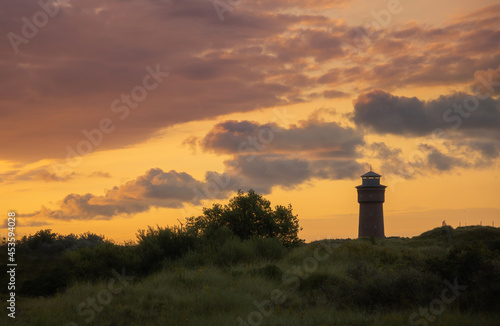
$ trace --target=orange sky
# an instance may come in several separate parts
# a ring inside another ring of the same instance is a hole
[[[237,188],[257,190],[275,205],[291,203],[303,227],[302,235],[307,241],[328,237],[357,237],[358,206],[355,186],[371,164],[387,187],[384,208],[386,236],[412,236],[440,225],[444,219],[450,226],[500,223],[499,176],[500,133],[500,31],[498,24],[500,6],[493,1],[441,1],[439,11],[431,1],[312,1],[305,3],[291,0],[244,2],[227,12],[207,0],[140,2],[62,1],[41,6],[33,1],[21,0],[1,9],[0,26],[5,36],[0,44],[0,185],[0,210],[18,212],[18,234],[31,234],[44,227],[63,234],[91,231],[118,241],[134,239],[136,231],[151,225],[174,225],[187,216],[200,214],[202,206],[227,202]]]

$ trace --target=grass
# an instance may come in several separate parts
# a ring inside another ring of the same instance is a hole
[[[451,240],[444,228],[432,230],[412,239],[403,238],[344,240],[322,240],[287,250],[268,240],[229,241],[217,247],[200,251],[189,251],[180,258],[163,260],[157,272],[121,282],[111,270],[101,273],[108,276],[97,282],[78,282],[53,296],[41,297],[19,297],[17,321],[20,325],[72,325],[201,325],[458,325],[499,325],[500,253],[498,246],[500,232],[497,228],[479,227],[449,229]],[[438,306],[442,312],[432,308],[432,302],[440,299],[447,279],[452,283],[455,276],[460,284],[467,285],[452,302]],[[420,309],[428,309],[432,322],[419,313]],[[473,267],[469,268],[471,256],[476,259]]]

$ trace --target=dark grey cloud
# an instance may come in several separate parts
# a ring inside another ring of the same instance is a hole
[[[375,142],[367,145],[364,152],[366,160],[374,158],[380,161],[379,172],[383,175],[394,175],[406,179],[410,179],[422,173],[420,167],[424,166],[423,153],[418,153],[421,155],[409,159],[403,155],[402,149],[390,146],[383,142]]]
[[[308,157],[323,156],[352,158],[357,156],[356,148],[364,143],[363,134],[358,130],[348,127],[344,127],[335,122],[327,122],[316,120],[305,120],[295,125],[284,128],[272,123],[268,124],[261,124],[250,121],[237,121],[232,120],[219,123],[201,140],[202,148],[207,151],[211,151],[222,154],[248,154],[248,152],[257,153],[307,153]]]
[[[476,129],[497,131],[500,124],[500,101],[489,97],[480,101],[476,96],[463,93],[456,93],[449,95],[444,95],[434,100],[424,101],[414,97],[395,96],[389,93],[380,90],[376,90],[360,95],[356,100],[354,106],[353,120],[357,125],[369,128],[378,133],[404,135],[410,136],[415,135],[421,136],[433,133],[436,129],[449,130],[471,130],[471,132]]]
[[[298,186],[306,182],[315,179],[324,179],[335,180],[350,179],[358,177],[363,171],[363,166],[354,159],[337,159],[333,158],[317,159],[312,159],[305,157],[294,157],[293,155],[279,154],[261,154],[256,156],[238,155],[232,159],[225,162],[228,166],[238,167],[239,172],[235,179],[238,185],[244,188],[251,188],[262,193],[270,193],[274,187],[279,187],[290,189]]]
[[[57,208],[53,209],[43,206],[40,210],[30,213],[20,213],[16,215],[29,220],[43,220],[48,223],[52,220],[108,220],[118,216],[128,216],[147,211],[153,207],[181,208],[188,204],[199,205],[204,200],[225,199],[238,189],[252,189],[265,194],[270,193],[274,187],[292,188],[314,178],[325,179],[341,179],[357,177],[362,171],[362,166],[354,160],[343,160],[329,159],[309,161],[305,159],[295,158],[284,155],[261,154],[256,156],[238,155],[232,159],[226,161],[227,171],[223,173],[207,172],[204,180],[197,180],[187,173],[172,171],[166,172],[157,168],[149,170],[142,176],[106,191],[104,195],[86,194],[69,194],[57,203]]]
[[[389,147],[383,143],[375,143],[368,146],[372,156],[381,160],[381,166],[382,172],[394,174],[407,178],[412,178],[418,175],[450,171],[456,168],[480,168],[491,166],[499,156],[500,150],[500,101],[483,93],[472,95],[461,93],[456,93],[440,96],[436,99],[425,101],[412,97],[395,96],[386,92],[376,90],[360,95],[354,103],[354,111],[352,118],[357,125],[378,134],[390,134],[402,136],[407,138],[422,137],[417,148],[410,152],[409,157],[405,157],[400,149]]]
[[[466,141],[465,143],[468,147],[480,152],[482,156],[488,159],[494,159],[500,156],[500,143],[499,141],[475,140],[469,140],[471,141]]]
[[[436,170],[440,172],[447,171],[451,170],[456,167],[466,167],[469,165],[461,158],[448,155],[437,149],[436,147],[425,144],[421,144],[420,147],[422,151],[426,154],[427,161],[425,167]]]
[[[489,157],[469,143],[443,143],[439,148],[429,143],[418,143],[415,149],[404,154],[401,148],[392,147],[383,142],[375,142],[365,146],[365,159],[369,160],[372,158],[379,160],[379,171],[384,175],[392,177],[401,177],[405,179],[413,179],[420,176],[439,174],[449,172],[457,168],[479,168],[491,166],[495,157]],[[489,150],[489,146],[485,145]]]
[[[349,179],[357,178],[360,174],[365,172],[365,166],[352,159],[336,159],[329,158],[323,159],[315,160],[311,162],[311,167],[315,178],[324,179],[336,180]]]
[[[321,119],[321,115],[332,114],[331,110],[321,109],[314,112],[309,119],[290,126],[286,128],[273,124],[262,124],[250,121],[224,121],[214,126],[203,139],[199,141],[203,150],[233,156],[225,162],[227,166],[236,167],[239,172],[236,180],[239,184],[267,193],[275,186],[291,188],[313,179],[329,179],[336,180],[356,177],[362,170],[362,166],[356,160],[360,155],[357,149],[364,144],[363,135],[360,131],[349,127],[344,127],[334,122],[328,122]]]
[[[224,162],[226,169],[222,173],[208,170],[203,180],[198,180],[186,172],[170,171],[166,172],[158,168],[151,169],[139,177],[106,191],[104,195],[86,194],[69,194],[58,203],[58,208],[54,209],[43,207],[38,211],[29,214],[19,215],[28,218],[56,220],[81,220],[110,219],[116,216],[125,216],[147,211],[152,207],[182,208],[187,204],[199,205],[206,199],[225,199],[237,189],[252,189],[265,194],[270,193],[274,187],[292,188],[314,179],[327,179],[336,180],[357,177],[364,168],[355,160],[359,155],[356,149],[364,143],[362,134],[357,130],[319,119],[320,114],[332,113],[331,109],[319,109],[309,119],[285,128],[272,123],[262,124],[250,121],[226,121],[216,124],[202,140],[190,138],[183,144],[195,147],[200,145],[203,150],[232,156]],[[94,176],[107,176],[101,172],[95,172]]]
[[[91,220],[110,219],[117,216],[125,216],[146,211],[153,207],[182,208],[186,203],[200,204],[200,201],[209,197],[197,195],[204,193],[209,185],[215,184],[216,177],[222,179],[221,175],[214,173],[207,173],[207,179],[203,181],[197,180],[187,173],[173,171],[165,172],[158,168],[153,168],[135,179],[106,191],[104,195],[84,194],[70,194],[64,197],[58,204],[58,209],[43,207],[38,211],[27,214],[17,214],[22,217],[31,218],[62,220]],[[234,190],[234,183],[228,184],[223,187],[219,186],[216,193],[210,192],[213,196],[208,199],[225,198]]]
[[[226,164],[230,166],[236,166],[241,170],[237,177],[237,182],[245,188],[250,188],[262,193],[270,193],[273,186],[280,186],[286,188],[292,188],[312,178],[314,173],[310,166],[310,162],[304,159],[289,157],[285,155],[262,154],[254,156],[242,155],[237,155],[234,159],[226,161]]]

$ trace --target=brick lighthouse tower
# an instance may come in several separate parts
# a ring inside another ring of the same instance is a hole
[[[360,205],[359,216],[359,226],[358,237],[366,237],[385,238],[383,212],[383,204],[385,200],[385,190],[386,186],[380,184],[380,175],[371,171],[371,168],[370,171],[362,175],[362,185],[357,186],[358,197],[358,201]]]

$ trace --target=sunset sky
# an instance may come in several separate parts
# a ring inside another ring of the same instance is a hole
[[[136,231],[149,225],[172,226],[216,202],[225,203],[239,190],[255,189],[277,206],[291,203],[303,229],[300,235],[307,240],[357,237],[359,208],[355,188],[370,165],[382,176],[381,183],[388,186],[384,207],[386,236],[413,236],[441,225],[443,220],[453,227],[478,224],[500,226],[500,5],[494,0],[397,1],[331,0],[226,0],[120,0],[52,1],[4,0],[0,6],[0,205],[5,218],[10,210],[18,214],[18,235],[49,228],[63,234],[91,231],[118,241],[134,240]]]

